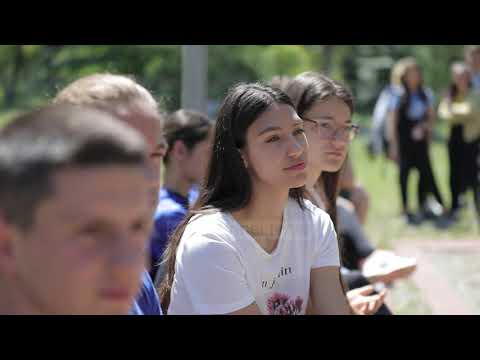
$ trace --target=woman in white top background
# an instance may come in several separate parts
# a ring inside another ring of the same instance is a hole
[[[303,121],[298,116],[288,96],[280,90],[258,84],[240,84],[231,88],[220,109],[215,130],[215,137],[209,171],[197,203],[173,235],[165,254],[166,275],[160,286],[161,304],[169,314],[304,314],[309,303],[309,314],[351,314],[340,280],[338,244],[333,224],[328,214],[304,199],[304,186],[307,176],[307,142],[303,128]]]

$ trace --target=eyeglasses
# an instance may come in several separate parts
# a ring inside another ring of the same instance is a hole
[[[310,122],[315,124],[315,129],[325,137],[337,139],[337,135],[341,140],[348,141],[352,141],[359,132],[359,126],[355,124],[350,124],[344,127],[339,128],[335,128],[329,120],[324,120],[318,119],[318,120],[306,118],[307,117],[302,117],[303,120]]]

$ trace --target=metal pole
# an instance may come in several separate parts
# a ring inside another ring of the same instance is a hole
[[[194,110],[207,113],[207,104],[208,98],[207,89],[208,57],[208,49],[207,45],[182,45],[182,76],[181,99],[181,107],[184,109]]]

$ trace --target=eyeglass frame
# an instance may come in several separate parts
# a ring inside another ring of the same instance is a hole
[[[359,133],[360,127],[359,125],[355,124],[351,123],[353,124],[348,125],[350,128],[349,133],[347,137],[342,137],[339,139],[345,140],[350,142],[350,141],[354,140],[355,136]],[[317,128],[319,127],[319,123],[318,120],[313,119],[301,116],[302,120],[314,123]],[[338,129],[334,129],[333,136],[328,136],[334,139],[337,139],[337,135],[339,134],[341,130],[337,128]]]

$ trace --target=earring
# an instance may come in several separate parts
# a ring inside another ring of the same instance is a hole
[[[238,149],[239,153],[244,164],[245,168],[248,168],[248,162],[245,157],[243,153],[239,150],[241,149]]]
[[[244,155],[241,155],[242,160],[244,164],[245,168],[248,168],[248,162],[245,158]]]

